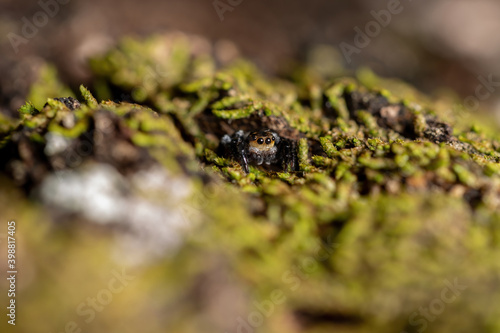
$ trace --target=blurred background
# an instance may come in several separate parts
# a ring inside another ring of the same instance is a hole
[[[96,1],[64,0],[23,2],[11,0],[0,0],[0,18],[1,52],[0,104],[3,112],[11,112],[23,104],[30,83],[36,75],[37,64],[43,59],[55,63],[64,81],[75,87],[90,80],[87,58],[104,51],[124,35],[146,35],[167,30],[176,30],[203,36],[214,42],[233,42],[244,56],[252,60],[268,73],[278,73],[291,61],[303,61],[312,47],[318,45],[328,45],[339,51],[339,59],[347,69],[354,70],[360,67],[369,67],[381,76],[402,78],[429,94],[442,87],[451,88],[465,98],[470,95],[474,96],[482,83],[479,77],[493,80],[500,71],[500,2],[492,0],[424,0],[420,1],[364,0],[341,1],[311,0],[306,3],[297,0],[260,2],[244,0],[232,0],[232,5],[225,0],[155,1],[110,0]],[[355,46],[356,27],[363,31],[374,19],[373,11],[379,13],[392,5],[397,6],[397,14],[391,15],[387,25],[374,33],[367,44],[351,55],[349,63],[342,55],[339,45],[345,43]],[[497,107],[498,88],[490,85],[488,93],[481,100],[481,107],[493,110]],[[46,11],[51,17],[46,21],[39,11]],[[28,22],[39,26],[26,27]],[[13,33],[22,38],[15,40]]]
[[[80,84],[92,86],[92,76],[88,63],[90,58],[104,53],[124,36],[147,36],[168,31],[179,31],[206,38],[226,55],[241,54],[269,75],[284,75],[292,64],[310,61],[313,57],[327,57],[313,63],[325,63],[325,70],[350,75],[362,68],[369,68],[381,76],[403,79],[429,95],[453,90],[463,102],[476,101],[471,111],[486,110],[500,116],[500,2],[492,0],[391,0],[311,1],[287,0],[254,1],[246,0],[140,0],[104,0],[98,1],[66,0],[15,1],[0,0],[0,113],[11,115],[26,101],[32,82],[40,80],[40,69],[48,62],[55,66],[63,82],[77,92]],[[215,227],[208,222],[175,257],[161,257],[160,262],[143,269],[123,271],[115,259],[101,254],[109,252],[109,237],[114,236],[102,225],[88,225],[85,218],[91,220],[110,207],[120,210],[113,201],[100,212],[97,193],[118,189],[113,195],[121,198],[123,185],[133,181],[112,170],[98,167],[78,178],[49,179],[52,183],[96,199],[83,203],[84,211],[95,215],[70,217],[61,224],[51,223],[50,205],[40,207],[19,191],[6,187],[0,178],[0,220],[14,219],[21,221],[18,246],[25,254],[19,288],[22,293],[21,321],[30,327],[26,332],[78,331],[71,324],[74,319],[84,331],[103,332],[137,331],[148,322],[147,332],[165,332],[165,322],[184,332],[210,331],[205,324],[211,323],[217,332],[235,332],[238,324],[233,318],[249,313],[250,300],[267,300],[274,288],[290,287],[279,279],[289,268],[295,254],[302,251],[302,230],[290,237],[292,246],[276,254],[271,246],[269,253],[281,260],[272,261],[263,254],[256,254],[237,243],[242,239],[249,244],[267,244],[262,239],[275,237],[272,225],[251,220],[247,205],[263,222],[259,212],[264,208],[241,200],[241,193],[219,189],[198,204],[200,211],[215,207],[210,220],[227,223]],[[267,332],[299,332],[310,324],[334,322],[339,332],[373,332],[369,329],[357,330],[366,314],[399,321],[402,327],[408,326],[408,317],[416,308],[415,304],[428,304],[429,298],[420,290],[429,289],[430,295],[438,295],[443,287],[441,276],[418,281],[423,288],[395,288],[393,282],[400,278],[400,273],[415,270],[403,259],[391,266],[384,266],[379,278],[389,271],[387,289],[375,289],[371,303],[359,296],[358,286],[351,283],[349,273],[344,281],[325,279],[319,288],[316,277],[303,285],[302,290],[290,294],[287,306],[278,307]],[[154,223],[183,212],[169,196],[183,198],[203,187],[191,179],[160,174],[147,181],[166,193],[173,210],[157,211],[158,220],[139,214],[137,228],[159,237],[176,238],[169,229],[161,234]],[[450,201],[436,201],[435,215],[428,218],[430,229],[439,224],[436,233],[450,235],[450,249],[460,248],[466,229],[455,225],[460,216],[469,216],[469,211],[455,210]],[[475,297],[497,289],[499,279],[492,279],[490,286],[477,279],[474,292],[464,295],[463,304],[487,319],[499,317],[483,310],[491,299]],[[89,296],[108,302],[109,295],[118,300],[94,321],[89,310]],[[459,327],[470,318],[454,314],[450,306],[441,322],[453,321]],[[479,256],[463,262],[477,262],[479,266],[491,259],[485,267],[497,268],[498,258]],[[444,263],[451,257],[461,264],[464,255],[444,247]],[[118,278],[127,292],[111,294]],[[239,273],[252,282],[247,285],[264,286],[256,292],[243,283]],[[234,249],[241,249],[251,259],[244,263]],[[351,276],[361,276],[370,287],[373,276],[355,273]],[[450,279],[463,273],[443,270]],[[419,223],[418,217],[407,216],[410,225]],[[50,188],[45,197],[52,198],[58,187]],[[344,267],[349,271],[351,257],[346,254]],[[228,220],[225,207],[231,207],[233,215]],[[136,247],[146,247],[147,242],[139,239]],[[131,239],[124,238],[124,247],[130,246]],[[417,258],[409,263],[427,264]],[[429,264],[441,265],[439,257]],[[444,332],[436,324],[433,331]],[[409,332],[416,332],[416,327],[410,325]],[[225,242],[214,241],[214,234]],[[326,303],[314,302],[316,296]],[[61,191],[60,197],[72,197]],[[153,223],[144,228],[144,220]],[[320,332],[311,324],[311,332]]]

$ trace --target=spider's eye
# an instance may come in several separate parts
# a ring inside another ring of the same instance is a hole
[[[273,140],[271,141],[275,141],[275,137],[273,135],[271,139]]]
[[[258,144],[263,144],[264,143],[264,139],[263,138],[259,138],[257,141]]]
[[[271,139],[269,138],[268,138],[265,140],[266,144],[270,144],[271,143]]]

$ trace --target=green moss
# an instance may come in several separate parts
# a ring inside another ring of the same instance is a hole
[[[369,131],[370,136],[380,136],[378,130],[379,132],[379,127],[378,127],[376,119],[369,113],[365,111],[359,111],[357,115],[363,124]]]
[[[424,131],[425,131],[427,127],[427,123],[423,114],[419,113],[415,113],[414,126],[416,134],[420,137],[423,137],[424,135]]]
[[[88,128],[88,119],[84,118],[80,120],[74,126],[70,128],[66,128],[60,125],[56,122],[51,122],[48,128],[49,131],[63,135],[64,137],[71,138],[76,138],[83,134]]]
[[[115,303],[115,312],[101,312],[97,324],[86,327],[89,331],[112,327],[123,318],[109,314],[135,311],[130,317],[142,319],[127,326],[132,330],[197,332],[237,330],[237,316],[246,317],[254,310],[252,304],[268,301],[271,291],[280,290],[286,298],[262,324],[261,331],[328,332],[419,331],[411,317],[441,295],[448,281],[458,280],[468,288],[434,320],[428,322],[427,332],[494,332],[500,325],[500,307],[490,300],[500,297],[496,289],[500,251],[500,179],[498,134],[487,125],[457,126],[451,136],[446,126],[456,100],[444,97],[433,100],[401,81],[382,79],[369,70],[360,71],[356,78],[330,77],[318,65],[302,66],[282,78],[266,77],[251,63],[241,59],[217,69],[218,60],[194,38],[180,33],[141,40],[127,38],[107,54],[92,61],[98,95],[117,100],[125,93],[137,103],[98,102],[84,86],[80,88],[85,104],[73,112],[57,100],[44,98],[38,114],[35,110],[38,104],[24,106],[18,129],[13,122],[0,131],[4,135],[0,150],[10,167],[29,162],[31,146],[18,139],[24,132],[37,146],[43,157],[31,156],[39,166],[46,166],[58,157],[43,155],[47,131],[62,134],[73,146],[104,119],[112,124],[111,139],[138,151],[144,163],[157,163],[169,173],[183,178],[196,193],[180,202],[197,211],[198,223],[178,251],[155,263],[144,263],[144,276],[137,276],[137,294],[128,294]],[[53,233],[60,226],[42,222],[49,218],[23,197],[7,200],[11,183],[0,191],[0,213],[5,220],[15,211],[34,230],[25,232],[33,247],[24,253],[40,271],[44,262],[71,262],[79,273],[83,266],[91,282],[108,266],[108,252],[98,253],[93,244],[96,237],[108,243],[107,233],[71,224],[77,230],[69,242]],[[296,142],[298,171],[283,170],[279,164],[272,167],[251,166],[247,175],[237,161],[219,154],[218,145],[222,135],[258,127],[270,127]],[[73,297],[62,291],[74,289],[75,273],[61,271],[61,284],[52,284],[50,276],[40,278],[46,285],[46,294],[36,294],[37,286],[26,286],[30,298],[23,299],[27,314],[37,314],[42,303],[64,294],[69,309],[81,303],[80,293]],[[67,319],[46,310],[47,331],[60,329]],[[229,325],[221,325],[213,316],[231,310],[240,303],[245,309],[228,316]],[[114,149],[110,149],[107,156],[91,155],[84,160],[91,164],[93,159],[119,167],[113,159]],[[397,107],[404,116],[394,116],[388,108],[382,112],[376,104]],[[174,312],[167,316],[155,316],[166,308]],[[128,176],[131,168],[128,164],[119,171]],[[224,306],[227,295],[232,297],[229,307]],[[46,250],[47,245],[60,247],[55,251]],[[25,331],[37,330],[28,322]]]
[[[45,104],[48,98],[57,97],[75,97],[71,90],[68,89],[65,85],[60,82],[56,68],[53,65],[43,64],[39,70],[38,77],[34,84],[31,87],[27,99],[37,109],[41,109]]]
[[[90,92],[87,88],[82,85],[80,85],[80,92],[86,104],[91,108],[95,108],[98,106],[98,102],[97,101]]]
[[[240,119],[249,117],[250,115],[254,113],[257,109],[252,105],[242,109],[224,110],[213,110],[214,115],[222,119]]]
[[[34,115],[39,112],[38,111],[32,102],[29,101],[24,104],[24,105],[20,107],[18,111],[21,114],[25,114]]]
[[[458,177],[459,180],[466,185],[470,186],[474,186],[476,182],[476,179],[473,173],[469,172],[466,168],[459,164],[454,164],[452,168]]]
[[[309,171],[311,170],[309,166],[310,165],[308,155],[309,157],[309,146],[307,140],[308,139],[300,139],[298,144],[297,155],[298,153],[299,169],[302,171]]]
[[[0,114],[0,142],[4,140],[6,136],[8,136],[10,132],[14,129],[19,122],[19,120],[13,119],[2,114]]]

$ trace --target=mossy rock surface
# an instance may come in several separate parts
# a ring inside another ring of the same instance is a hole
[[[43,96],[43,89],[32,87],[38,99],[49,98],[43,107],[28,103],[19,111],[19,119],[0,118],[0,167],[3,171],[0,207],[2,219],[18,221],[19,251],[24,255],[21,269],[27,277],[20,291],[19,325],[27,332],[62,330],[72,320],[84,331],[129,332],[423,332],[496,332],[500,330],[499,280],[500,258],[500,145],[497,130],[490,122],[470,117],[453,96],[427,97],[404,83],[379,78],[365,69],[356,78],[324,76],[319,64],[304,64],[280,78],[266,76],[247,60],[234,59],[230,62],[203,39],[179,34],[167,34],[143,40],[127,39],[104,56],[91,61],[96,83],[90,90],[80,87],[80,103],[67,95]],[[297,144],[298,170],[292,172],[253,166],[247,175],[237,161],[220,154],[219,145],[222,135],[268,127]],[[87,298],[96,296],[123,267],[133,279],[92,317]],[[41,83],[65,91],[62,82]]]

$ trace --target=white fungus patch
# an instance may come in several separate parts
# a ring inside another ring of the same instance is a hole
[[[173,253],[182,244],[187,232],[191,230],[200,216],[197,209],[188,200],[192,192],[190,183],[187,179],[170,175],[166,170],[158,166],[135,174],[129,181],[110,166],[103,164],[93,164],[76,170],[56,173],[47,177],[42,184],[39,191],[42,201],[46,204],[68,212],[81,214],[90,221],[103,225],[116,226],[118,243],[117,252],[121,261],[126,264],[138,264],[145,261]]]
[[[62,152],[66,150],[70,143],[70,140],[63,136],[57,133],[50,132],[45,135],[46,143],[46,145],[44,151],[47,156],[52,156]]]

